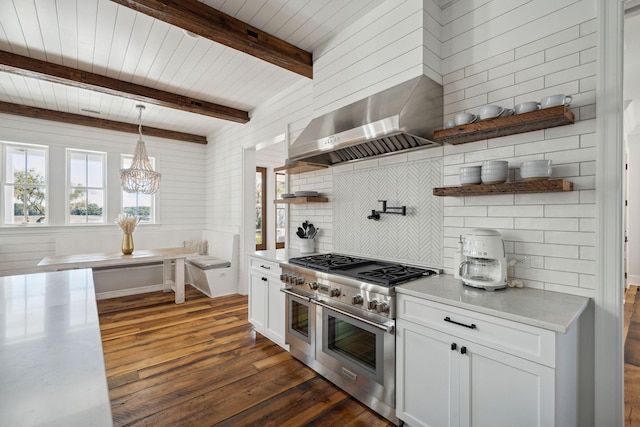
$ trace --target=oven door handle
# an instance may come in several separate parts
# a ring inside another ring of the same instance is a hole
[[[280,289],[280,291],[284,293],[301,299],[306,301],[311,302],[312,300],[312,298],[290,291],[294,288],[288,287],[285,287]]]
[[[372,321],[365,318],[361,318],[346,311],[342,310],[330,305],[326,304],[319,300],[311,301],[320,306],[336,312],[343,315],[362,322],[380,329],[384,331],[389,333],[393,333],[395,328],[394,324],[388,322],[383,324]]]

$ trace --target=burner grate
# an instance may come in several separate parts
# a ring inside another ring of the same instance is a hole
[[[373,270],[358,273],[359,278],[386,285],[398,284],[404,282],[418,278],[435,274],[432,270],[425,269],[400,265],[391,265],[393,266],[384,267]]]
[[[323,254],[289,259],[290,263],[307,267],[322,271],[330,271],[342,268],[352,267],[369,263],[373,261],[349,256],[329,253],[330,254]]]

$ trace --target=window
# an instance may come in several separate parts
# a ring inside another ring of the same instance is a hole
[[[67,150],[67,201],[68,211],[67,224],[105,224],[105,196],[106,192],[105,185],[106,153],[75,150]]]
[[[140,217],[140,222],[143,223],[152,224],[156,222],[155,211],[155,206],[156,202],[155,195],[144,194],[140,193],[129,193],[123,190],[122,191],[122,206],[123,212],[138,216]],[[130,167],[133,157],[132,155],[121,155],[121,168],[125,169]],[[149,160],[154,170],[157,170],[155,164],[155,158],[150,157]]]
[[[256,250],[266,250],[267,246],[266,241],[266,168],[262,167],[256,167],[256,225],[255,234]]]
[[[275,246],[277,250],[285,247],[286,229],[285,223],[286,217],[286,204],[276,204],[276,244]],[[282,199],[282,194],[285,194],[286,182],[285,174],[276,173],[276,199]]]
[[[4,195],[4,224],[13,224],[43,223],[47,222],[46,208],[47,204],[47,148],[40,146],[21,144],[6,144],[4,148],[4,183],[3,187]]]

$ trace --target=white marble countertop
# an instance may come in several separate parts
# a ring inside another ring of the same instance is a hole
[[[580,315],[586,308],[589,302],[589,298],[567,294],[530,288],[508,288],[491,292],[464,286],[461,280],[454,279],[452,275],[442,274],[396,286],[396,293],[414,296],[441,303],[522,323],[558,332],[565,333],[569,327]]]
[[[289,258],[311,255],[318,253],[300,254],[299,249],[276,249],[274,250],[266,250],[251,252],[248,254],[251,256],[259,257],[269,261],[278,262],[278,263],[288,261]]]
[[[112,420],[92,273],[89,268],[65,271],[0,277],[0,424],[7,426],[58,426],[63,427],[112,426]]]

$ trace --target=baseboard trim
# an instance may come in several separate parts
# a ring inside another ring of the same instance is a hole
[[[636,275],[628,275],[627,280],[627,284],[629,285],[633,285],[640,286],[640,276]]]
[[[159,291],[168,291],[170,290],[166,285],[162,284],[152,285],[133,288],[111,291],[96,293],[96,299],[98,300],[138,294]]]

